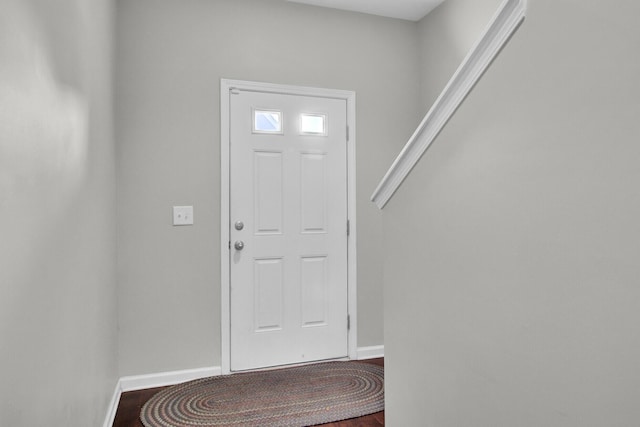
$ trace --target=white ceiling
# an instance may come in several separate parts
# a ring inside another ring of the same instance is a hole
[[[287,0],[292,2],[301,3],[318,6],[371,14],[414,21],[418,21],[445,0]]]

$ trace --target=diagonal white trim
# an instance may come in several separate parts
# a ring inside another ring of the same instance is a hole
[[[527,7],[527,0],[505,0],[500,7],[481,37],[467,55],[442,92],[392,165],[372,195],[371,200],[382,210],[450,119],[501,50],[524,21]]]

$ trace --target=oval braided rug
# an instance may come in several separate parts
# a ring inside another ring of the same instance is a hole
[[[231,426],[310,426],[363,416],[384,410],[384,367],[358,362],[330,362],[276,370],[246,373],[200,379],[170,387],[161,391],[144,404],[139,417],[145,427]]]

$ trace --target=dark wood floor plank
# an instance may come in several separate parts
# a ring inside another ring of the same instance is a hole
[[[166,387],[160,387],[158,388],[148,389],[123,393],[119,403],[113,427],[144,427],[139,418],[140,411],[145,402],[158,392]],[[362,417],[332,423],[324,424],[319,427],[373,427],[384,426],[384,411]],[[361,362],[371,363],[380,366],[384,366],[384,358],[365,360]]]

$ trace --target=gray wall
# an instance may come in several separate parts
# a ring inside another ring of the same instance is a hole
[[[102,424],[117,378],[116,341],[115,230],[115,150],[111,129],[111,71],[112,6],[109,0],[0,0],[0,419],[4,426],[96,426]]]
[[[567,0],[530,0],[528,19],[385,210],[385,313],[386,415],[389,426],[629,426],[638,424],[640,383],[639,285],[640,219],[640,120],[640,61],[638,57],[640,7],[636,1],[586,2]],[[421,23],[424,83],[422,93],[424,105],[430,105],[500,2],[496,0],[449,0]]]
[[[367,200],[378,180],[402,143],[409,137],[418,118],[419,92],[416,87],[419,75],[417,24],[413,23],[270,0],[125,0],[117,2],[116,96],[119,188],[118,192],[120,329],[120,375],[127,375],[220,365],[220,238],[219,197],[220,176],[219,79],[228,78],[352,90],[357,92],[358,153],[357,157],[358,227],[358,298],[359,346],[383,345],[382,265],[383,261],[382,216]],[[171,205],[194,205],[194,227],[171,227]]]

